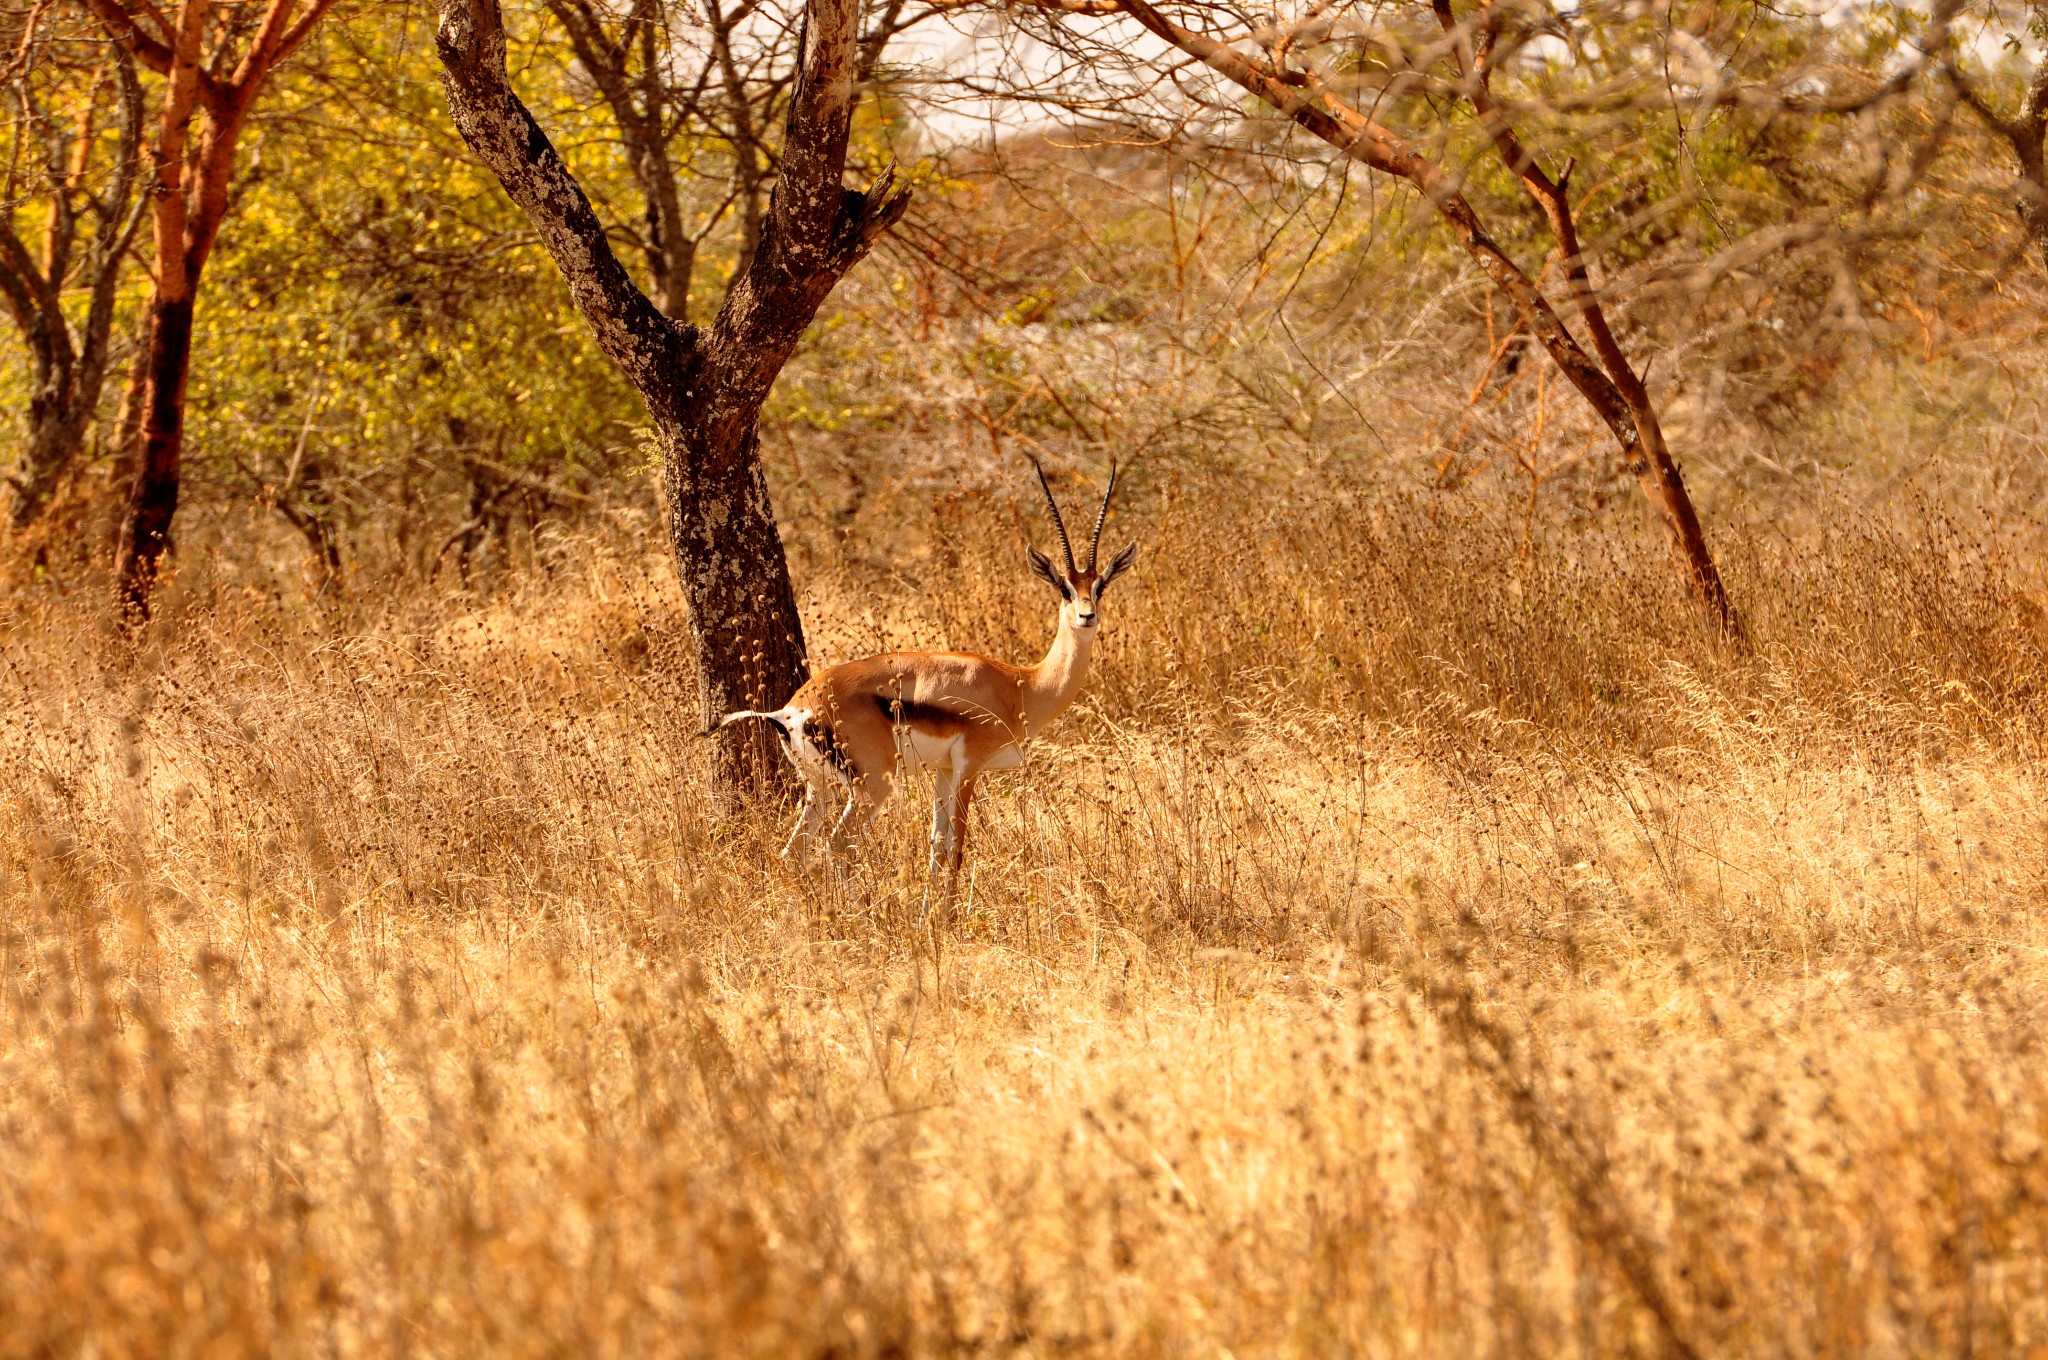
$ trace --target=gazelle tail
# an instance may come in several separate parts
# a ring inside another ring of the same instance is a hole
[[[769,711],[741,710],[730,713],[721,718],[707,731],[706,736],[714,733],[735,722],[750,719],[760,719],[765,720],[776,726],[785,736],[789,734],[792,711],[786,708],[781,710]]]

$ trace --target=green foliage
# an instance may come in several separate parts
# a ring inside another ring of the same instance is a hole
[[[386,23],[359,22],[326,43],[278,101],[287,111],[264,126],[210,281],[193,392],[194,447],[210,473],[230,489],[282,484],[296,456],[313,456],[379,495],[392,483],[446,471],[459,451],[545,474],[611,471],[621,464],[639,414],[630,393],[593,347],[551,263],[488,173],[468,160],[441,104],[426,15],[386,10]]]
[[[765,412],[777,495],[790,515],[811,512],[807,449],[872,464],[876,476],[944,487],[1002,479],[1023,451],[1091,466],[1133,451],[1263,475],[1339,462],[1395,482],[1563,502],[1589,516],[1614,498],[1619,472],[1552,374],[1505,351],[1508,317],[1411,191],[1377,181],[1258,109],[1223,105],[1173,123],[1136,96],[1080,131],[970,147],[931,136],[909,72],[886,64],[857,121],[850,186],[894,163],[918,191],[912,218],[834,294]],[[1905,452],[1858,444],[1854,430],[1938,431],[1960,419],[1993,438],[1984,393],[2013,391],[2031,365],[2041,282],[2020,260],[2004,154],[1931,77],[1843,114],[1704,95],[1712,89],[1841,95],[1874,90],[1925,38],[1926,14],[1903,4],[1837,12],[1692,0],[1665,9],[1604,0],[1569,17],[1514,5],[1493,88],[1542,166],[1571,176],[1580,229],[1626,346],[1644,362],[1685,456],[1706,458],[1706,493],[1769,483],[1762,461],[1888,477]],[[352,555],[430,569],[438,545],[498,488],[525,486],[529,519],[644,495],[643,411],[596,350],[531,228],[448,125],[427,10],[374,3],[343,14],[285,69],[247,137],[233,213],[207,276],[193,371],[186,506],[201,522],[254,507],[335,527]],[[1337,34],[1327,51],[1342,80],[1386,89],[1373,109],[1453,168],[1493,235],[1561,297],[1548,228],[1468,110],[1436,88],[1399,84],[1385,47]],[[517,84],[639,272],[645,207],[612,119],[544,5],[509,13]],[[669,146],[699,244],[689,313],[707,321],[741,255],[732,146],[713,122],[683,120]],[[2038,42],[2038,12],[1977,15],[2014,44],[1984,75],[1987,98],[2014,108]],[[1441,38],[1433,12],[1410,2],[1375,18],[1416,51]],[[0,419],[16,420],[27,396],[18,349],[0,346]],[[765,143],[774,153],[781,67],[762,66]],[[148,291],[139,267],[123,294],[131,318]],[[1997,438],[1998,457],[2019,458],[2027,439]]]

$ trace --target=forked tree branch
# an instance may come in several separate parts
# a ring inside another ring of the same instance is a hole
[[[843,184],[852,114],[857,96],[859,0],[811,0],[806,11],[796,84],[792,91],[777,178],[756,249],[734,282],[706,338],[706,360],[720,375],[730,404],[713,419],[750,424],[801,334],[830,291],[907,209],[911,192],[887,169],[867,191],[847,190]]]
[[[547,136],[512,89],[506,69],[506,43],[499,0],[443,0],[436,37],[451,114],[461,134],[529,218],[564,277],[572,297],[607,357],[643,392],[663,386],[690,354],[695,333],[661,315],[619,262],[593,206]]]
[[[1544,208],[1571,272],[1574,303],[1586,316],[1601,361],[1588,354],[1543,293],[1491,236],[1453,178],[1398,132],[1339,98],[1314,71],[1283,71],[1277,60],[1262,60],[1173,22],[1148,0],[1117,0],[1119,8],[1156,36],[1220,74],[1353,160],[1409,182],[1430,202],[1466,251],[1510,301],[1520,319],[1611,432],[1626,464],[1662,517],[1668,536],[1695,593],[1726,636],[1740,645],[1746,638],[1725,589],[1679,469],[1666,446],[1653,406],[1606,324],[1584,270],[1563,178],[1554,181],[1536,165],[1501,119],[1492,119],[1495,147]],[[1432,0],[1447,21],[1447,38],[1457,50],[1475,103],[1487,99],[1482,79],[1490,74],[1491,36],[1483,37],[1484,61],[1471,49],[1444,0]]]
[[[750,425],[767,390],[826,294],[907,207],[908,195],[887,172],[867,194],[843,188],[847,139],[856,90],[858,0],[811,0],[779,172],[758,248],[705,334],[661,315],[619,262],[592,204],[508,80],[502,13],[496,0],[443,0],[437,39],[451,111],[463,136],[533,222],[599,344],[653,406],[711,401],[729,418]],[[702,371],[704,384],[682,376]]]

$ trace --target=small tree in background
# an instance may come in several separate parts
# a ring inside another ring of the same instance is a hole
[[[135,195],[143,142],[144,100],[131,58],[41,7],[26,15],[14,37],[5,93],[20,121],[6,172],[10,191],[0,203],[0,293],[34,367],[19,471],[9,477],[14,493],[8,519],[17,532],[36,521],[83,446],[95,416],[110,362],[118,286],[127,252],[146,205]],[[82,317],[66,312],[65,296],[76,289],[86,294]]]
[[[1148,101],[1163,87],[1184,107],[1232,110],[1232,86],[1357,164],[1412,186],[1513,313],[1512,345],[1528,339],[1543,350],[1606,430],[1665,531],[1689,590],[1724,636],[1740,644],[1745,636],[1639,360],[1631,357],[1609,315],[1631,284],[1617,268],[1601,279],[1581,232],[1585,180],[1607,189],[1623,174],[1579,158],[1598,144],[1585,133],[1604,122],[1625,125],[1632,159],[1664,129],[1679,129],[1674,155],[1693,184],[1639,210],[1653,220],[1715,215],[1717,207],[1699,183],[1697,135],[1716,111],[1734,109],[1762,124],[1773,116],[1840,118],[1871,111],[1911,90],[1942,45],[1959,0],[1936,5],[1917,43],[1895,32],[1889,51],[1900,69],[1882,78],[1866,73],[1876,60],[1841,71],[1818,59],[1791,58],[1759,77],[1715,49],[1743,50],[1749,19],[1712,4],[1659,21],[1670,33],[1646,34],[1647,12],[1622,6],[1564,16],[1540,4],[1480,0],[1466,9],[1445,0],[1385,7],[1315,0],[1279,14],[1258,6],[1137,0],[1035,0],[1026,12],[1034,35],[1069,59],[1074,72],[1127,73],[1129,89]],[[1879,151],[1856,200],[1797,217],[1776,204],[1736,234],[1717,223],[1722,258],[1699,260],[1682,278],[1635,279],[1660,291],[1707,288],[1735,262],[1853,238],[1876,205],[1899,199],[1924,174],[1943,141],[1939,132],[1906,156]],[[1546,261],[1532,269],[1511,252],[1532,210],[1544,236]],[[1131,43],[1130,27],[1099,22],[1127,17],[1166,50],[1149,54]],[[1099,86],[1082,88],[1105,108]]]
[[[304,42],[334,0],[271,0],[259,10],[222,0],[183,0],[168,14],[148,0],[88,0],[104,26],[135,60],[164,79],[157,127],[149,148],[153,171],[148,190],[153,230],[154,270],[140,465],[120,540],[116,569],[116,605],[131,623],[147,619],[161,559],[169,544],[179,493],[194,315],[201,278],[228,210],[236,150],[256,101],[276,67]]]

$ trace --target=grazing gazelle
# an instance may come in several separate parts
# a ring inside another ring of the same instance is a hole
[[[1030,568],[1062,596],[1057,633],[1045,658],[1035,666],[1020,666],[971,654],[936,652],[887,653],[834,666],[811,677],[782,709],[771,712],[741,711],[726,715],[717,726],[755,717],[774,723],[807,787],[803,808],[783,855],[811,844],[824,825],[835,790],[848,798],[830,837],[833,852],[840,853],[890,796],[896,775],[909,770],[930,770],[936,779],[930,869],[945,872],[944,900],[949,907],[965,847],[969,806],[981,772],[1021,765],[1026,747],[1072,702],[1084,678],[1100,621],[1099,605],[1106,588],[1133,564],[1138,546],[1133,542],[1098,573],[1098,549],[1118,474],[1113,464],[1083,567],[1077,566],[1061,513],[1041,468],[1035,468],[1066,560],[1064,573],[1034,547],[1027,547]]]

